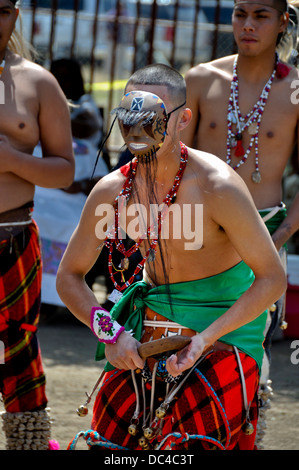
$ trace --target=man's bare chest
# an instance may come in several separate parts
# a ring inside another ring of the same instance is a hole
[[[14,94],[10,88],[10,90],[6,90],[4,103],[0,105],[0,134],[7,136],[12,144],[13,145],[21,149],[31,149],[38,143],[39,133],[38,118],[39,118],[37,102],[36,98],[33,97],[32,93],[25,93],[27,91],[15,90]]]
[[[263,109],[259,109],[258,98],[247,93],[239,93],[239,111],[242,118],[241,122],[229,122],[229,112],[230,88],[228,83],[223,87],[222,94],[220,85],[216,83],[211,88],[208,94],[200,100],[200,118],[198,132],[198,143],[202,149],[213,152],[217,148],[219,153],[224,156],[227,144],[228,126],[231,125],[232,130],[235,134],[239,133],[241,129],[244,146],[249,145],[252,135],[249,128],[246,124],[252,111],[256,106],[258,124],[256,136],[258,139],[261,147],[267,147],[273,150],[283,142],[286,144],[293,144],[295,132],[297,125],[297,108],[291,100],[291,93],[289,89],[274,87],[271,91],[265,104]],[[210,141],[211,150],[207,149]]]

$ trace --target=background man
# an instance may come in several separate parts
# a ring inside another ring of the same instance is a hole
[[[1,81],[3,81],[4,103],[0,105],[0,304],[0,340],[5,346],[4,364],[0,365],[0,387],[6,412],[2,415],[7,441],[7,449],[32,450],[40,450],[49,448],[50,420],[46,410],[45,378],[36,333],[39,317],[41,278],[41,261],[38,230],[32,216],[35,185],[60,188],[69,186],[73,181],[74,169],[69,111],[64,95],[53,76],[44,69],[24,57],[25,48],[21,38],[15,35],[14,29],[19,12],[15,1],[0,0],[1,29],[0,42]],[[44,158],[32,157],[33,150],[40,140]]]

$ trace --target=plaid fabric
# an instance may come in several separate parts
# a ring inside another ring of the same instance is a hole
[[[38,342],[36,336],[36,332],[39,318],[41,281],[41,262],[38,229],[34,222],[12,239],[0,241],[0,339],[5,348],[4,364],[0,365],[0,390],[2,394],[6,411],[10,412],[29,411],[46,406],[47,402],[45,394],[45,379]]]
[[[189,377],[178,393],[168,409],[162,430],[162,435],[158,440],[154,440],[150,445],[156,445],[159,440],[162,451],[169,448],[177,450],[183,449],[204,450],[216,449],[239,450],[254,450],[255,431],[251,436],[245,435],[241,429],[245,422],[246,415],[244,407],[244,401],[239,369],[234,351],[218,351],[210,354]],[[142,436],[142,432],[136,437],[131,436],[128,431],[136,406],[136,395],[130,371],[123,371],[115,370],[107,373],[95,401],[92,423],[92,430],[96,432],[92,445],[100,449],[113,448],[113,445],[136,450],[141,449],[138,439]],[[257,405],[257,395],[259,372],[256,362],[246,354],[240,353],[246,384],[248,401],[251,403],[250,414],[251,423],[256,427],[258,410]],[[155,396],[155,410],[160,405],[165,396],[165,383],[156,381]],[[140,394],[140,405],[139,428],[143,426],[143,402],[141,388],[140,375],[136,375]],[[146,383],[146,393],[147,415],[149,411],[151,384]]]

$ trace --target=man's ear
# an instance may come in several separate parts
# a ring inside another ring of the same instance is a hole
[[[286,12],[281,15],[281,22],[279,31],[280,33],[284,32],[287,28],[289,21],[289,14],[290,13]]]
[[[189,124],[192,118],[192,112],[190,108],[185,108],[180,116],[178,124],[178,131],[181,131],[186,128]]]

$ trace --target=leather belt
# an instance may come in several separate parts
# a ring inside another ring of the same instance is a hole
[[[183,336],[187,336],[191,337],[199,333],[194,330],[190,329],[176,323],[170,321],[166,318],[150,309],[149,307],[145,307],[145,318],[143,322],[143,334],[141,339],[141,343],[159,339],[164,336],[178,334]],[[213,347],[213,351],[218,351],[222,350],[229,351],[234,351],[233,346],[224,343],[220,341],[216,341]]]

